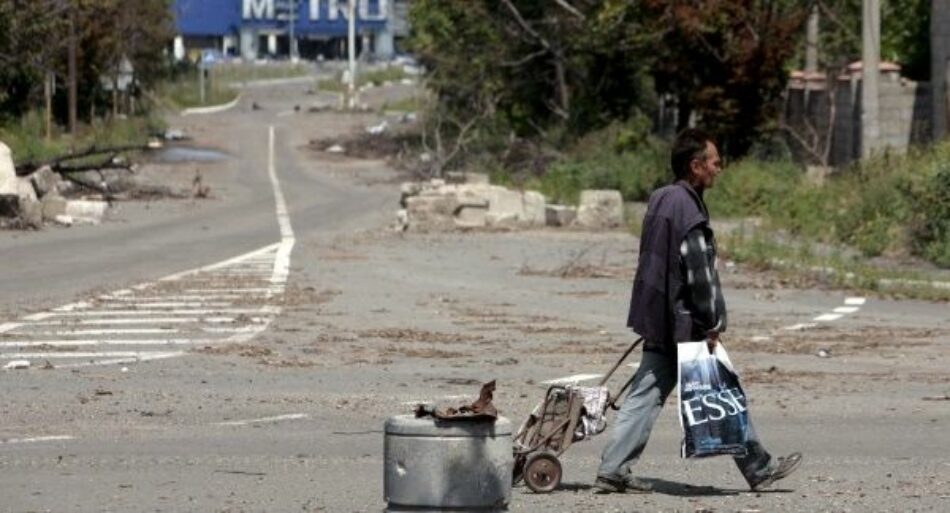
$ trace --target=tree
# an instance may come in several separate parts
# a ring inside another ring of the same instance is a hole
[[[736,157],[745,154],[760,134],[762,128],[775,120],[780,106],[780,99],[787,82],[786,62],[795,55],[803,37],[807,8],[794,0],[644,0],[646,16],[658,25],[668,27],[656,49],[658,58],[652,70],[659,93],[668,93],[676,98],[681,129],[694,117],[716,134],[726,155]]]

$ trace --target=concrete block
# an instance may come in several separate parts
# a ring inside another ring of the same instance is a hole
[[[623,201],[620,192],[616,190],[586,190],[581,193],[580,203],[576,223],[582,227],[594,229],[615,228],[623,225]]]
[[[521,193],[516,191],[511,191],[503,187],[497,186],[492,186],[486,190],[486,195],[489,201],[486,221],[489,226],[500,227],[513,227],[522,222],[525,218],[524,206]]]
[[[487,206],[472,204],[467,204],[460,207],[457,212],[455,218],[455,226],[459,228],[484,228],[487,224]]]
[[[455,228],[454,215],[459,203],[455,195],[428,195],[426,196],[417,196],[408,198],[406,208],[409,225],[409,229],[415,231],[444,231]]]
[[[38,197],[29,178],[27,177],[16,177],[17,195],[21,201],[30,202],[37,202]]]
[[[73,218],[78,223],[100,224],[108,207],[108,203],[104,201],[86,200],[67,200],[65,210],[65,214]]]
[[[549,226],[562,227],[571,225],[576,218],[577,210],[575,207],[560,205],[546,205],[545,211],[546,215],[546,224]]]
[[[40,198],[52,192],[59,192],[63,179],[59,174],[54,172],[47,166],[43,166],[29,176],[30,180],[36,193]]]
[[[43,223],[43,208],[41,203],[33,198],[33,200],[21,198],[19,204],[19,218],[24,225],[37,229],[42,227]]]
[[[58,215],[65,215],[66,211],[66,200],[62,197],[55,193],[50,193],[43,196],[41,200],[42,211],[43,220],[54,221]]]
[[[405,415],[390,418],[386,421],[384,431],[384,497],[390,508],[399,510],[437,508],[456,510],[475,511],[502,509],[510,502],[513,464],[510,420],[500,417],[494,422],[445,422]]]
[[[523,194],[524,223],[529,226],[542,226],[546,225],[546,198],[540,192],[534,191],[525,191]]]
[[[0,196],[17,196],[17,182],[14,163],[12,157],[12,153],[9,147],[0,141]]]

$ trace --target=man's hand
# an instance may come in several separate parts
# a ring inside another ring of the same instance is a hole
[[[707,337],[706,341],[708,350],[709,350],[710,354],[714,353],[719,339],[719,331],[711,331],[707,333]]]

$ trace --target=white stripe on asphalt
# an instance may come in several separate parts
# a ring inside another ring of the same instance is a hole
[[[0,444],[13,444],[30,443],[72,440],[76,438],[69,435],[53,435],[51,436],[44,436],[24,438],[9,438],[0,440]]]
[[[193,339],[179,338],[177,339],[128,339],[124,340],[116,339],[85,339],[63,340],[42,340],[20,341],[0,341],[0,347],[6,348],[27,347],[60,347],[126,345],[175,345],[208,344],[216,342],[214,339]],[[62,354],[70,354],[65,352]]]
[[[8,323],[0,324],[0,333],[4,333],[15,330],[23,325],[23,323],[10,322]]]
[[[832,313],[824,314],[815,317],[811,320],[818,322],[827,322],[836,320],[841,318],[844,314]]]
[[[309,418],[308,414],[299,413],[297,414],[289,414],[253,419],[221,422],[214,424],[220,426],[239,426],[251,424],[266,423],[271,423],[288,420],[296,420]]]
[[[179,330],[171,328],[130,328],[128,329],[93,329],[67,330],[38,332],[32,331],[26,334],[33,336],[70,336],[93,335],[135,335],[158,334],[167,334],[178,333]]]
[[[844,303],[847,305],[859,305],[857,306],[864,305],[866,302],[866,298],[862,297],[849,297],[845,299]]]
[[[271,314],[280,312],[277,306],[265,305],[264,306],[253,308],[230,308],[196,309],[142,310],[91,310],[87,311],[58,313],[56,316],[61,318],[84,317],[96,317],[148,315],[178,316],[182,315],[186,316],[216,314],[233,314],[250,313]]]
[[[177,356],[185,354],[183,351],[165,352],[157,351],[113,351],[109,352],[54,352],[32,353],[21,352],[7,353],[0,353],[0,359],[40,359],[63,358],[94,358],[98,357],[111,358],[128,358],[134,361],[166,357]]]
[[[838,313],[844,314],[848,314],[856,312],[860,310],[860,308],[855,306],[845,306],[839,307],[834,309],[833,312]]]

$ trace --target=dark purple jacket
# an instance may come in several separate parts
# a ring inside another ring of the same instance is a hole
[[[708,224],[708,213],[701,197],[693,188],[682,181],[662,187],[651,194],[642,227],[638,265],[634,281],[627,325],[644,338],[644,350],[675,354],[674,334],[677,330],[678,317],[689,313],[677,312],[676,303],[683,285],[683,278],[679,269],[680,246],[688,232],[699,225]],[[689,322],[687,318],[678,321]]]

